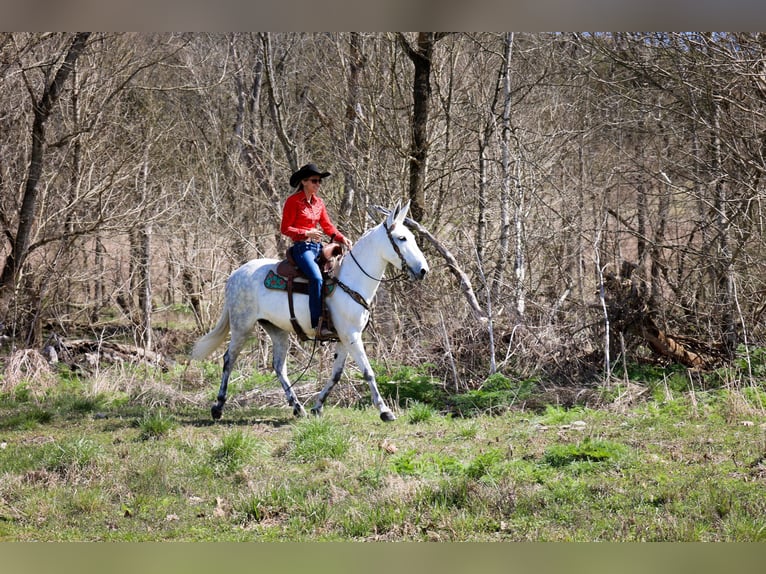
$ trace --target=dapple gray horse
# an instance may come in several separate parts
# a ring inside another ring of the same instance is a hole
[[[390,212],[385,220],[362,235],[342,262],[338,271],[336,288],[326,298],[338,339],[331,378],[318,396],[311,412],[320,416],[327,396],[341,377],[347,356],[351,355],[369,385],[373,404],[379,411],[382,421],[393,421],[395,417],[379,393],[373,372],[363,345],[362,335],[370,316],[370,305],[389,263],[408,274],[410,279],[423,279],[430,268],[412,233],[404,224],[410,202],[403,206],[398,205]],[[290,333],[294,331],[291,323],[286,292],[268,289],[264,284],[265,276],[280,263],[274,259],[254,259],[235,270],[226,282],[224,307],[216,326],[196,343],[192,352],[192,359],[203,359],[219,346],[230,332],[231,338],[224,356],[222,380],[216,402],[210,410],[214,419],[221,418],[226,399],[228,380],[238,356],[257,323],[269,334],[273,344],[273,367],[295,416],[305,416],[306,412],[293,391],[286,370]],[[295,294],[295,315],[307,336],[312,336],[307,296]]]

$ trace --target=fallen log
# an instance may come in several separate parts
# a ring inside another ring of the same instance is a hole
[[[610,274],[605,277],[604,284],[606,295],[607,312],[610,316],[612,329],[620,332],[627,333],[642,340],[652,351],[661,356],[691,368],[702,369],[711,361],[700,353],[690,350],[681,341],[682,337],[669,334],[658,326],[653,318],[654,313],[649,302],[642,292],[638,284],[631,277],[623,277]]]
[[[70,339],[66,340],[54,337],[50,344],[44,348],[43,353],[51,364],[60,361],[74,366],[92,368],[96,368],[102,363],[110,364],[127,362],[132,363],[144,363],[165,368],[166,364],[165,358],[160,354],[138,346],[106,340]]]

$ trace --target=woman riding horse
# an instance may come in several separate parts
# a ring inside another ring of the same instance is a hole
[[[323,283],[322,275],[317,259],[321,252],[323,232],[330,237],[330,241],[345,245],[349,250],[353,242],[340,233],[329,217],[323,199],[317,194],[323,178],[330,176],[330,172],[321,172],[315,164],[308,163],[290,176],[290,188],[298,188],[284,203],[281,225],[281,233],[294,241],[291,252],[297,266],[309,279],[309,304],[312,328],[316,329],[316,338],[321,340],[333,337],[334,333],[325,326],[320,325],[321,311],[321,295]]]

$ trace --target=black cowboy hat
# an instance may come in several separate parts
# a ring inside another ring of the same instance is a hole
[[[329,172],[321,172],[317,166],[313,163],[308,163],[291,175],[289,182],[291,187],[297,187],[301,181],[312,175],[317,175],[324,178],[332,174]]]

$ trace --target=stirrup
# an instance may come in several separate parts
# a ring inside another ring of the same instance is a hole
[[[338,336],[336,332],[325,325],[325,321],[324,317],[320,317],[319,322],[315,330],[314,339],[320,341],[328,341],[339,340]]]

